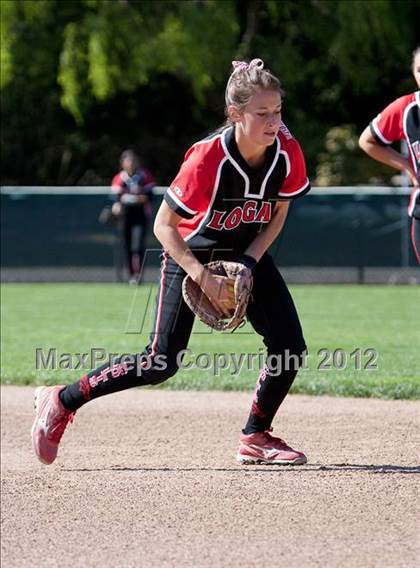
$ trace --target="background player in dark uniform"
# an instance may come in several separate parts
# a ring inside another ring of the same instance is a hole
[[[412,229],[411,233],[413,246],[417,259],[420,265],[420,126],[420,90],[413,93],[400,97],[387,106],[370,124],[363,132],[359,140],[360,147],[371,157],[394,168],[405,172],[413,186],[409,203],[408,212],[412,220]],[[412,67],[413,75],[420,89],[420,46],[413,52]],[[396,141],[406,139],[409,151],[409,161],[400,153],[388,146]]]
[[[120,220],[130,282],[134,283],[138,281],[144,256],[145,245],[151,212],[151,202],[152,192],[155,182],[149,171],[141,167],[139,157],[131,150],[127,150],[122,153],[120,160],[122,170],[112,179],[112,190],[117,199],[112,208],[113,212]]]
[[[188,151],[178,174],[168,189],[155,220],[155,233],[163,246],[160,283],[157,295],[155,320],[149,344],[133,365],[121,356],[89,373],[79,381],[66,387],[40,387],[36,393],[36,416],[32,431],[34,449],[41,462],[50,463],[56,458],[58,445],[67,423],[77,409],[91,399],[135,386],[161,383],[176,373],[181,361],[180,355],[188,344],[195,317],[183,300],[181,288],[183,279],[188,272],[222,313],[226,313],[231,298],[228,279],[210,274],[203,264],[214,259],[239,259],[253,269],[254,285],[247,313],[251,326],[262,336],[269,358],[258,379],[250,414],[240,437],[238,460],[244,463],[258,463],[301,464],[307,462],[304,454],[289,447],[282,439],[271,436],[271,423],[279,407],[293,383],[306,348],[295,306],[285,283],[267,250],[282,229],[286,218],[290,200],[305,194],[310,188],[302,152],[298,143],[281,120],[282,91],[278,79],[265,69],[262,60],[256,59],[249,63],[233,61],[234,69],[226,87],[226,110],[229,123],[217,132],[193,145]]]

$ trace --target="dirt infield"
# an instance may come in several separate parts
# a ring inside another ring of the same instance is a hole
[[[93,401],[80,410],[73,425],[66,431],[57,461],[49,468],[38,463],[31,452],[29,433],[32,420],[32,388],[4,387],[2,393],[2,568],[30,566],[183,567],[238,567],[264,565],[295,567],[417,567],[420,556],[420,465],[419,402],[288,396],[275,422],[275,432],[309,455],[308,465],[295,467],[240,466],[235,460],[238,433],[248,412],[250,394],[238,393],[149,391],[135,389]]]

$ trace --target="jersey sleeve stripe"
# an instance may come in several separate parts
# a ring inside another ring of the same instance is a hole
[[[179,199],[173,192],[170,188],[169,189],[168,187],[167,192],[177,205],[193,216],[197,214],[197,211],[195,211],[191,209],[183,203]]]
[[[387,145],[392,144],[393,140],[388,140],[382,133],[379,128],[377,124],[377,118],[373,119],[370,124],[370,129],[372,134],[380,143],[385,144]]]
[[[198,213],[187,206],[172,192],[170,188],[168,188],[165,195],[165,199],[172,209],[177,210],[183,210],[181,214],[183,217],[190,218],[194,217]]]
[[[195,216],[194,215],[186,212],[184,208],[180,207],[172,198],[168,193],[164,193],[164,199],[171,209],[176,213],[182,217],[186,219],[191,219]]]
[[[308,178],[307,177],[303,185],[298,189],[292,192],[283,193],[281,192],[280,191],[278,195],[281,197],[295,197],[303,195],[307,193],[311,188],[310,182]]]

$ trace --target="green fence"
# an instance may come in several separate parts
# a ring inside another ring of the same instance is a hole
[[[289,269],[352,270],[356,281],[364,281],[367,269],[393,268],[392,270],[408,270],[415,274],[416,261],[411,248],[409,234],[410,228],[407,213],[408,189],[382,188],[314,188],[309,194],[293,202],[285,229],[271,249],[278,264]],[[52,269],[108,269],[117,279],[122,278],[122,258],[120,240],[115,229],[100,224],[98,217],[102,208],[110,203],[112,198],[107,187],[41,188],[19,187],[2,187],[1,192],[1,247],[3,280],[18,270],[21,275],[36,269],[44,269],[46,274],[53,274]],[[150,230],[147,246],[156,250],[159,246]],[[154,203],[155,211],[159,205],[164,188],[157,188]],[[148,265],[152,267],[158,263],[158,254],[148,256]]]

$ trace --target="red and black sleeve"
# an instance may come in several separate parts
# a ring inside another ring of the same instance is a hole
[[[170,208],[182,217],[190,220],[207,206],[212,187],[212,181],[211,173],[205,162],[205,154],[206,148],[202,145],[198,144],[189,149],[186,154],[185,159],[177,175],[165,193],[164,198]]]

